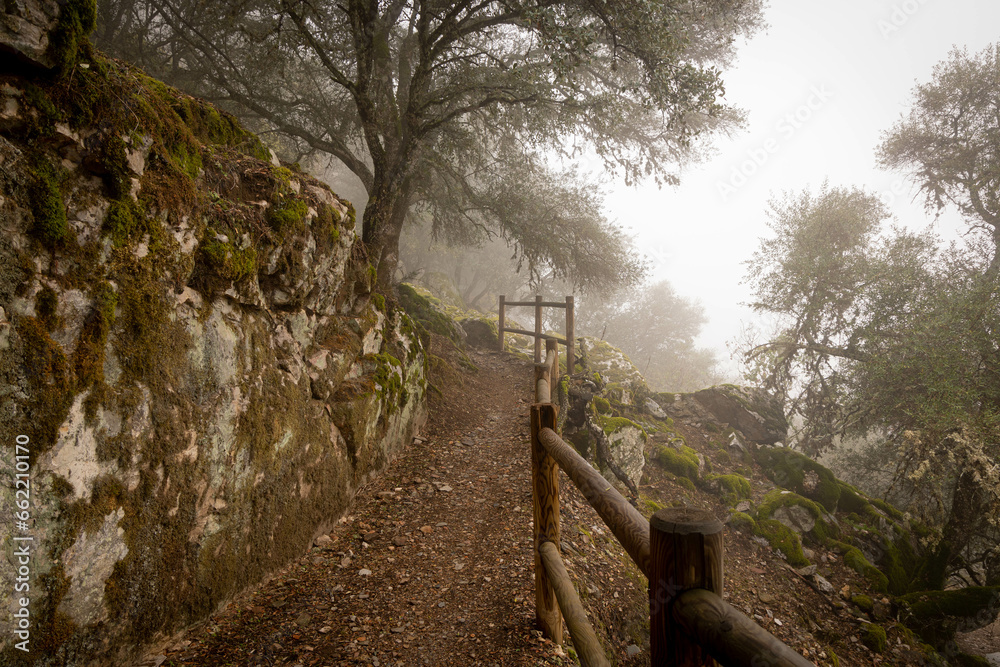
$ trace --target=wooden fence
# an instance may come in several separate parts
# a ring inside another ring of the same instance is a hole
[[[723,525],[708,511],[689,508],[660,509],[648,522],[611,484],[556,433],[557,406],[551,403],[559,374],[558,340],[546,339],[546,359],[535,364],[536,403],[530,407],[535,563],[536,620],[545,637],[562,644],[563,617],[583,667],[610,665],[562,562],[560,552],[559,467],[571,479],[649,581],[651,664],[655,666],[798,667],[814,666],[723,599],[724,562]]]
[[[575,364],[574,311],[574,296],[566,296],[564,302],[545,302],[540,294],[536,296],[534,301],[514,302],[507,302],[504,295],[499,295],[498,328],[499,350],[504,352],[504,333],[513,333],[534,337],[534,360],[536,364],[542,362],[541,355],[542,341],[551,339],[567,347],[567,373],[573,373]],[[542,311],[543,307],[564,308],[566,312],[566,339],[548,336],[542,333]],[[535,323],[533,331],[505,327],[506,307],[530,306],[535,308]]]

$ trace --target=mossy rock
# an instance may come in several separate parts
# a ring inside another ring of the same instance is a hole
[[[718,496],[731,505],[735,505],[738,501],[751,499],[751,488],[749,480],[739,475],[731,474],[709,474],[704,477],[705,482],[711,486],[715,486]]]
[[[605,415],[611,414],[612,410],[610,402],[605,398],[598,396],[593,399],[593,405],[598,414]]]
[[[880,593],[887,593],[889,589],[888,578],[880,569],[871,564],[857,547],[837,540],[830,539],[825,542],[827,547],[840,552],[846,565],[860,574],[868,581],[874,591]]]
[[[757,533],[756,521],[747,513],[737,511],[731,514],[728,521],[728,525],[734,529],[739,530],[746,530],[753,534]]]
[[[469,346],[484,349],[494,350],[498,349],[499,341],[497,323],[484,318],[468,317],[459,320],[459,324],[466,334],[466,342]]]
[[[952,639],[960,626],[965,631],[971,631],[989,625],[995,620],[1000,609],[1000,586],[996,587],[971,587],[945,591],[924,591],[912,593],[899,597],[896,601],[901,610],[901,620],[908,626],[915,630],[923,639],[939,649]]]
[[[54,64],[54,68],[58,76],[65,76],[72,70],[78,59],[78,53],[87,43],[88,35],[94,30],[97,15],[96,0],[74,0],[67,2],[61,2],[59,17],[55,29],[51,34],[47,57]]]
[[[281,236],[299,231],[303,228],[308,211],[308,206],[306,202],[300,199],[287,197],[279,197],[267,211],[265,217],[271,228]]]
[[[836,512],[841,492],[841,484],[832,471],[797,451],[784,447],[765,447],[759,449],[756,455],[757,461],[771,480],[778,486],[794,491],[821,504],[829,512]]]
[[[874,602],[871,597],[866,595],[856,594],[851,597],[851,603],[855,605],[857,608],[866,613],[871,613],[874,608]]]
[[[870,499],[870,503],[886,514],[895,521],[902,521],[906,519],[904,513],[883,500],[876,498]]]
[[[840,494],[838,504],[838,509],[843,512],[862,514],[869,503],[866,497],[855,487],[842,481],[837,480],[840,488]]]
[[[777,520],[769,519],[763,519],[756,522],[757,534],[766,539],[774,550],[783,554],[789,564],[798,567],[809,565],[808,559],[804,556],[799,535],[794,531]]]
[[[585,337],[582,344],[589,367],[600,374],[602,381],[615,385],[621,390],[629,392],[641,387],[644,392],[648,393],[644,379],[641,373],[632,363],[628,356],[621,351],[605,341],[589,337]]]
[[[991,667],[995,664],[988,661],[985,657],[977,655],[972,655],[964,653],[960,653],[952,658],[950,663],[956,667]]]
[[[61,187],[60,177],[55,167],[45,157],[39,156],[33,160],[33,171],[35,180],[31,187],[31,202],[33,218],[32,235],[47,248],[58,247],[70,233]]]
[[[642,434],[643,439],[648,438],[648,435],[640,424],[624,417],[598,415],[597,421],[606,435],[610,435],[627,428],[633,428],[639,430]]]
[[[687,490],[692,492],[696,491],[696,487],[694,483],[690,478],[684,477],[675,476],[674,480],[678,485]]]
[[[725,384],[712,387],[693,393],[691,397],[709,411],[719,422],[726,423],[738,430],[749,440],[760,444],[771,445],[786,438],[788,426],[781,401],[759,389]]]
[[[402,283],[397,286],[397,292],[401,306],[407,314],[427,331],[446,337],[459,346],[463,345],[462,339],[457,330],[457,326],[452,319],[445,315],[436,308],[433,302],[434,298],[424,290],[420,290],[406,283]]]
[[[646,497],[642,497],[642,502],[647,514],[651,515],[660,510],[665,508],[666,506],[650,498]]]
[[[768,493],[757,508],[757,515],[759,519],[767,519],[772,517],[776,511],[783,507],[797,506],[806,509],[816,524],[808,531],[817,541],[822,542],[840,533],[836,525],[826,520],[828,515],[818,503],[792,492],[775,489]]]
[[[692,483],[698,480],[699,460],[695,450],[684,445],[678,450],[668,446],[661,446],[656,449],[655,459],[663,468],[679,477],[689,479]]]
[[[875,624],[867,624],[862,631],[861,635],[862,643],[874,652],[881,654],[885,652],[887,641],[886,631],[880,626]]]

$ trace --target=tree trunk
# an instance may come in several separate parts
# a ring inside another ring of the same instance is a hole
[[[973,537],[977,534],[985,506],[982,490],[976,481],[972,472],[968,470],[961,470],[958,475],[952,497],[950,512],[942,531],[944,545],[951,551],[946,571],[951,569]]]
[[[387,291],[392,287],[399,262],[399,244],[401,232],[409,208],[412,189],[409,180],[400,178],[383,179],[377,177],[366,207],[363,220],[364,225],[362,239],[369,254],[370,260],[375,263],[377,271],[377,284],[381,290]]]

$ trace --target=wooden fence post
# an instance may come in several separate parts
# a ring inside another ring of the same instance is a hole
[[[505,295],[499,295],[498,322],[498,329],[499,349],[500,353],[504,351],[504,343],[505,311]]]
[[[539,548],[544,540],[560,545],[558,467],[554,459],[549,456],[539,440],[539,433],[542,428],[556,429],[556,407],[551,404],[535,404],[530,407],[533,513],[534,562],[536,599],[536,621],[545,636],[557,644],[562,644],[562,618],[554,591],[541,558]]]
[[[706,589],[721,597],[723,593],[724,562],[723,525],[709,511],[684,507],[662,509],[650,518],[650,573],[649,582],[651,661],[652,665],[714,667],[719,664],[699,645],[691,640],[681,626],[673,618],[670,607],[674,599],[685,590],[696,588]]]
[[[541,362],[542,338],[541,340],[542,328],[542,295],[536,295],[535,300],[535,321],[534,356],[534,360],[536,364]]]
[[[566,354],[567,370],[567,374],[571,376],[574,372],[575,360],[575,333],[574,296],[566,296],[566,329],[567,349]]]
[[[549,376],[550,384],[550,402],[557,402],[556,395],[557,397],[558,385],[560,376],[558,342],[556,339],[546,339],[546,359],[550,351],[554,354],[554,364]]]

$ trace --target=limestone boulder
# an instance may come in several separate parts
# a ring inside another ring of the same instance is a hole
[[[691,396],[718,420],[741,432],[747,440],[755,443],[770,445],[786,439],[788,424],[780,401],[762,390],[732,385],[721,385],[696,392]]]
[[[816,519],[809,510],[804,507],[796,505],[789,505],[780,507],[772,513],[772,517],[789,528],[801,534],[810,532],[816,526]]]
[[[494,350],[498,349],[499,341],[496,324],[491,322],[484,318],[466,317],[459,322],[466,335],[466,344],[475,348]]]
[[[51,37],[57,26],[62,3],[51,0],[14,0],[5,3],[0,24],[0,50],[7,51],[33,64],[48,68],[56,66],[50,50]]]
[[[643,453],[647,437],[644,431],[636,425],[623,420],[607,436],[609,455],[611,460],[630,481],[637,487],[641,479],[645,461]],[[603,473],[610,481],[618,481],[614,474],[610,470]]]

